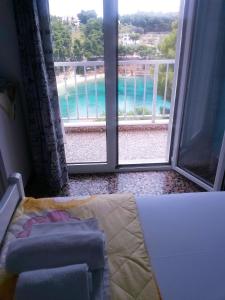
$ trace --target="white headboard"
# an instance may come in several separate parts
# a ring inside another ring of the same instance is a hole
[[[21,174],[17,173],[13,173],[8,179],[8,184],[3,195],[0,200],[0,247],[1,247],[6,231],[11,220],[13,214],[20,200],[24,198],[24,191]]]

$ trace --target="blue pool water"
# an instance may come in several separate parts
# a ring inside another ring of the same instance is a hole
[[[144,90],[144,77],[136,77],[136,101],[135,103],[134,90],[134,78],[128,78],[126,84],[126,110],[128,115],[131,115],[135,113],[141,114],[143,106]],[[76,98],[76,91],[74,86],[72,86],[67,88],[68,98],[68,109],[67,109],[65,92],[61,91],[59,95],[61,114],[63,118],[77,119]],[[85,83],[78,83],[77,86],[77,95],[79,110],[79,117],[84,119],[87,115],[87,102],[85,88]],[[105,116],[105,83],[104,79],[97,79],[97,97],[98,101],[97,105],[98,109],[98,116]],[[95,81],[88,81],[87,85],[88,95],[89,112],[88,113],[89,117],[96,117],[96,104]],[[146,89],[145,112],[150,115],[152,110],[153,86],[153,81],[150,79],[146,79]],[[125,110],[125,92],[124,79],[119,77],[118,84],[118,91],[119,113],[123,114]],[[159,115],[164,103],[163,97],[157,95],[157,105],[156,109],[157,113]],[[170,108],[170,101],[167,100],[165,105],[167,112]]]

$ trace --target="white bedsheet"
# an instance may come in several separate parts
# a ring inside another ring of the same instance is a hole
[[[152,263],[162,296],[164,300],[225,300],[225,192],[198,193],[157,196],[141,197],[137,198],[137,203],[140,219],[144,234],[146,246],[150,255]]]

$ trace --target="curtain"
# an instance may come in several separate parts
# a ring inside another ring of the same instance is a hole
[[[29,130],[33,167],[37,179],[51,191],[58,191],[68,182],[68,176],[66,163],[60,114],[54,66],[50,27],[50,20],[48,0],[14,0],[14,7],[20,54],[21,68],[26,104],[28,112]]]

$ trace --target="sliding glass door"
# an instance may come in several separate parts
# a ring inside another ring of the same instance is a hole
[[[176,78],[175,67],[180,53],[175,51],[182,19],[179,14],[180,0],[173,0],[169,5],[167,0],[160,0],[156,2],[147,2],[143,0],[139,3],[132,3],[127,9],[127,1],[121,0],[98,0],[94,2],[89,0],[77,1],[69,0],[63,4],[58,0],[49,0],[52,26],[55,68],[64,134],[66,157],[70,172],[74,173],[89,172],[114,171],[126,166],[131,169],[139,168],[151,169],[153,165],[169,167],[170,159],[170,147],[174,102],[174,82]],[[143,10],[140,14],[140,4]]]
[[[172,114],[174,103],[173,94],[173,89],[175,65],[175,58],[179,56],[176,52],[176,45],[178,33],[178,22],[181,18],[179,10],[180,8],[180,0],[170,1],[167,0],[151,1],[142,0],[138,1],[133,1],[128,4],[127,0],[118,0],[118,84],[117,88],[118,94],[118,165],[125,165],[158,164],[169,163],[170,137],[170,124],[172,121]]]
[[[175,165],[175,169],[179,171],[197,183],[208,189],[220,189],[222,182],[224,171],[224,165],[225,149],[224,145],[225,119],[225,67],[225,40],[224,5],[224,1],[196,1],[195,6],[195,17],[192,34],[190,42],[191,48],[189,63],[187,70],[188,74],[186,81],[186,88],[183,100],[183,109],[178,112],[178,125],[180,125],[180,132],[177,132],[177,143],[174,156],[176,157]]]
[[[55,69],[62,120],[64,125],[64,134],[65,148],[67,163],[80,164],[103,163],[107,162],[106,136],[106,113],[105,80],[104,55],[104,40],[103,33],[104,27],[103,8],[103,4],[102,0],[96,0],[95,3],[88,1],[78,1],[74,4],[70,1],[63,4],[58,1],[52,0],[50,4],[51,19],[53,38],[53,49],[54,53]]]

